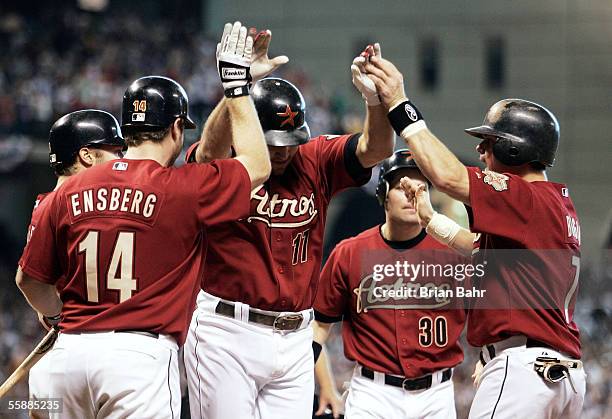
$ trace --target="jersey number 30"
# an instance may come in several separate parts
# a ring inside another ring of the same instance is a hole
[[[444,347],[448,342],[447,319],[443,316],[438,316],[433,319],[428,316],[419,318],[419,327],[420,331],[419,336],[419,344],[423,347],[428,347],[432,345],[432,343],[439,347]]]
[[[133,275],[134,245],[135,232],[119,232],[115,242],[111,260],[106,275],[106,289],[119,291],[119,303],[124,302],[132,296],[133,291],[137,289],[137,283]],[[85,264],[86,278],[87,300],[90,302],[99,302],[98,283],[98,274],[99,270],[98,263],[99,231],[89,231],[86,237],[79,244],[78,253],[85,253]]]

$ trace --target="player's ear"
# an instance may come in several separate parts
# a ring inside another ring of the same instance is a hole
[[[171,127],[171,131],[172,135],[174,141],[178,141],[182,136],[184,129],[183,120],[180,118],[176,118]]]
[[[79,161],[84,167],[88,168],[92,166],[94,164],[95,160],[94,150],[89,148],[90,147],[83,147],[79,149],[78,153],[78,157]]]

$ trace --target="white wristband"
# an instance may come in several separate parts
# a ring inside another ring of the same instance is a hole
[[[424,120],[420,120],[416,122],[409,125],[401,131],[401,136],[402,138],[406,138],[411,136],[418,132],[427,128],[426,124]]]
[[[426,228],[426,232],[438,241],[447,245],[451,244],[461,228],[456,222],[444,215],[435,212]]]

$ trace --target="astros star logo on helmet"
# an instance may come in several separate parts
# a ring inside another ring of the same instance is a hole
[[[281,127],[286,124],[290,124],[291,126],[295,126],[294,118],[298,115],[298,112],[293,112],[290,107],[291,106],[287,104],[284,112],[277,113],[277,115],[283,117],[288,117],[281,123]]]

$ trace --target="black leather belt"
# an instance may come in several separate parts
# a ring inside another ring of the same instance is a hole
[[[115,333],[127,333],[136,334],[153,338],[158,339],[160,334],[153,332],[141,330],[116,330]]]
[[[248,322],[250,322],[272,327],[277,330],[286,331],[294,331],[299,329],[305,317],[300,313],[284,314],[275,314],[277,315],[262,313],[249,308]],[[234,311],[235,304],[230,302],[219,301],[215,309],[215,313],[228,317],[235,318]]]
[[[530,338],[526,338],[525,344],[526,348],[540,347],[550,349],[556,351],[558,351],[550,345],[546,343]],[[482,351],[485,350],[488,352],[489,358],[491,360],[496,357],[497,353],[494,345],[489,344],[484,347],[481,351],[479,356],[482,364],[486,366],[487,362],[484,357]]]
[[[385,384],[401,388],[410,391],[429,389],[432,385],[433,380],[432,375],[427,375],[419,378],[409,379],[385,374]],[[361,367],[361,375],[369,379],[374,380],[374,371],[365,367]],[[445,382],[451,379],[452,375],[452,369],[445,369],[442,374],[442,378],[441,382]]]
[[[541,347],[551,349],[556,351],[556,349],[552,347],[552,346],[548,344],[534,339],[528,338],[527,337],[526,343],[526,347],[528,348],[537,347]]]

